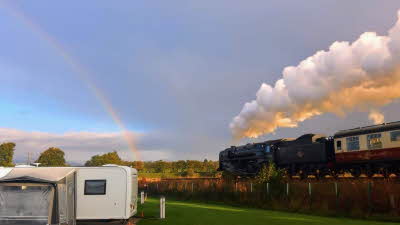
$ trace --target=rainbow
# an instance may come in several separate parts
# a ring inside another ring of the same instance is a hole
[[[48,33],[44,31],[41,27],[25,14],[20,10],[10,4],[3,4],[10,12],[14,17],[18,19],[27,27],[34,33],[39,36],[42,40],[46,41],[52,49],[56,51],[64,60],[75,72],[77,76],[87,87],[92,93],[112,119],[119,128],[129,148],[133,155],[135,161],[140,161],[140,154],[135,144],[135,137],[133,133],[127,129],[117,112],[105,95],[95,84],[91,79],[92,73],[86,68],[75,58],[68,52],[64,46]]]

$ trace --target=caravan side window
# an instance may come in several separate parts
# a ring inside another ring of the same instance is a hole
[[[105,195],[106,193],[106,180],[85,180],[84,194],[87,195]]]

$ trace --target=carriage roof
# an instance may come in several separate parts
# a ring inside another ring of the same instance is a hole
[[[400,128],[400,121],[395,121],[397,122],[385,123],[376,125],[361,127],[345,130],[341,130],[335,133],[334,138],[340,138],[344,137],[360,135],[374,133],[388,131],[395,130],[399,130]]]

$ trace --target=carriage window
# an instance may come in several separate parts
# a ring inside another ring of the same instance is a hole
[[[106,193],[106,180],[85,180],[84,194],[87,195],[105,195]]]
[[[342,142],[341,141],[337,141],[336,144],[336,149],[338,150],[342,150]]]
[[[393,142],[396,141],[400,141],[400,131],[394,131],[390,133],[391,137],[391,141]]]
[[[272,152],[271,151],[270,146],[268,145],[266,145],[265,151],[268,153]]]
[[[354,151],[359,150],[359,137],[357,136],[353,136],[355,137],[348,137],[346,138],[347,146],[347,150],[350,151]]]
[[[381,133],[376,133],[378,134],[373,134],[367,135],[367,143],[368,149],[378,149],[382,148],[382,146]]]

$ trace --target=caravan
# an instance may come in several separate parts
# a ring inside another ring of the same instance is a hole
[[[55,224],[66,225],[75,225],[77,220],[85,221],[90,220],[126,220],[136,214],[137,208],[137,171],[133,168],[122,166],[109,165],[101,167],[32,167],[10,168],[0,168],[0,224],[37,225]]]

